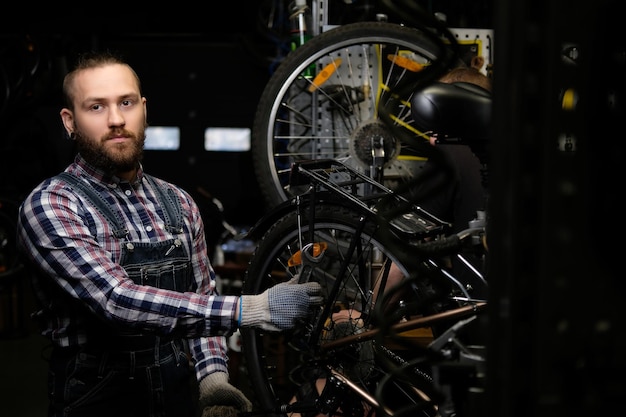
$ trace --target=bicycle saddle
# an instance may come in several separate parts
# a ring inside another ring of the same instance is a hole
[[[480,146],[483,142],[488,141],[490,136],[491,108],[491,93],[487,90],[474,84],[466,82],[443,83],[438,82],[425,88],[414,94],[411,100],[411,114],[417,125],[422,131],[437,134],[439,141],[446,143],[446,139],[453,139],[460,140],[471,147]]]

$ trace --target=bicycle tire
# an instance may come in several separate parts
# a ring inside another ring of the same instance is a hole
[[[339,159],[363,172],[373,173],[373,141],[383,141],[378,150],[384,160],[382,179],[390,188],[416,175],[425,159],[413,150],[408,149],[379,117],[378,108],[391,98],[390,92],[407,77],[413,77],[442,55],[441,46],[432,41],[432,37],[416,29],[386,22],[357,22],[334,28],[315,37],[288,55],[270,78],[263,92],[254,117],[251,144],[252,159],[259,186],[268,207],[272,207],[294,195],[288,185],[291,162],[300,159]],[[395,125],[407,131],[417,144],[428,138],[415,127],[410,116],[410,96],[400,97],[392,115]],[[319,74],[329,75],[324,82],[316,81]]]
[[[300,220],[296,211],[291,212],[279,220],[264,234],[250,260],[242,288],[243,294],[259,294],[280,282],[288,280],[296,274],[303,274],[302,265],[289,266],[288,261],[300,247],[308,242],[324,243],[328,246],[315,254],[314,261],[307,263],[308,277],[321,283],[323,295],[328,300],[334,282],[339,280],[338,290],[331,303],[337,310],[319,316],[313,322],[324,323],[324,330],[308,342],[313,345],[320,345],[334,339],[338,335],[359,334],[371,324],[375,317],[373,291],[377,283],[369,278],[382,276],[380,272],[385,260],[399,261],[377,240],[377,227],[374,221],[366,222],[360,235],[358,250],[352,256],[348,253],[350,237],[356,235],[361,213],[337,205],[316,204],[314,230]],[[305,346],[303,334],[312,330],[315,325],[307,322],[293,332],[281,333],[266,333],[259,329],[242,328],[242,349],[248,375],[259,411],[265,415],[284,415],[280,408],[289,403],[294,395],[310,385],[312,379],[324,374],[327,364],[339,369],[366,390],[375,391],[372,385],[390,370],[380,369],[375,358],[377,354],[374,342],[365,340],[315,357],[309,356],[311,344]],[[345,392],[341,399],[341,408],[344,415],[363,415],[362,403]],[[350,259],[346,273],[341,276],[341,260]],[[421,374],[425,386],[429,383],[427,374]],[[343,324],[334,323],[337,316],[341,316]],[[353,312],[357,315],[345,321]],[[406,272],[399,263],[401,271]]]

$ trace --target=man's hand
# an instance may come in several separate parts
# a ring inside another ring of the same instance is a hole
[[[309,313],[310,306],[320,304],[322,301],[320,284],[316,282],[309,282],[301,284],[297,283],[298,275],[289,281],[275,285],[259,295],[242,295],[240,300],[241,306],[241,327],[259,327],[265,330],[272,331],[288,330],[294,327],[298,319],[306,317]]]
[[[252,404],[240,390],[233,386],[228,381],[228,375],[223,372],[215,372],[203,378],[200,382],[199,387],[200,399],[199,401],[201,409],[203,410],[202,417],[237,417],[240,412],[250,412],[252,409]]]

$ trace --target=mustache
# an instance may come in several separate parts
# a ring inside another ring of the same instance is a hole
[[[111,131],[105,135],[102,139],[107,140],[112,139],[116,137],[122,136],[131,138],[135,139],[136,135],[130,131],[125,129],[117,129]]]

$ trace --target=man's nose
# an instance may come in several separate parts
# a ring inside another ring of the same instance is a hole
[[[108,122],[110,126],[120,126],[125,124],[125,120],[121,111],[117,106],[113,106],[110,111],[109,114],[108,118]]]

